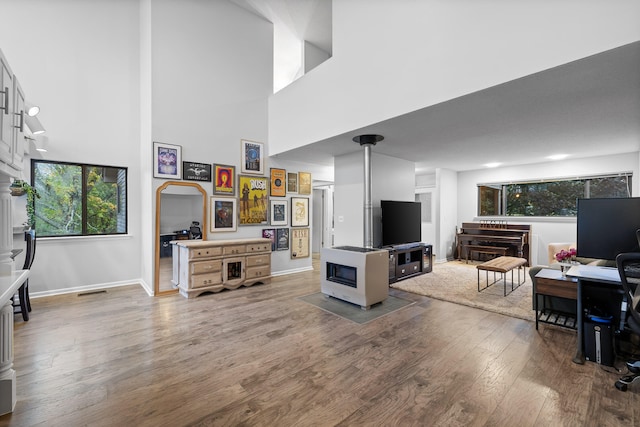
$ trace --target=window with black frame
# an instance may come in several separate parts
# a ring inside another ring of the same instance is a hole
[[[544,180],[533,182],[522,182],[478,184],[478,216],[525,216],[548,217],[571,217],[577,215],[577,198],[620,198],[631,197],[631,172],[614,175],[593,176],[570,179]]]
[[[32,160],[32,184],[36,191],[37,196],[34,201],[35,225],[39,237],[127,234],[127,168],[119,167],[39,160]]]

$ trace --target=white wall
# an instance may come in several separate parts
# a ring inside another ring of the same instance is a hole
[[[267,130],[267,97],[271,94],[273,85],[273,43],[272,24],[226,1],[205,2],[196,0],[183,1],[157,0],[152,3],[153,29],[153,140],[182,146],[182,160],[235,165],[237,174],[241,173],[241,138],[265,143],[266,155],[270,152]],[[311,268],[312,258],[291,259],[290,251],[277,251],[272,253],[272,274],[279,274]],[[261,237],[263,228],[275,228],[267,224],[254,226],[238,226],[236,232],[208,233],[208,240]],[[325,171],[309,170],[306,166],[267,160],[264,166],[264,175],[269,176],[270,167],[284,168],[292,172],[311,171],[313,180],[327,175]],[[200,183],[211,197],[212,183]],[[165,181],[154,179],[154,190]]]
[[[152,178],[152,142],[156,140],[183,146],[183,160],[237,165],[240,172],[240,139],[263,141],[268,155],[267,126],[267,99],[272,90],[272,26],[266,21],[227,1],[101,0],[82,2],[71,0],[3,0],[0,4],[0,16],[9,17],[0,27],[0,46],[20,80],[29,101],[41,106],[40,118],[47,131],[49,146],[48,159],[129,167],[129,235],[122,237],[100,237],[65,239],[40,239],[30,285],[33,296],[67,290],[141,282],[152,289],[155,234],[155,189],[165,181]],[[239,227],[238,233],[219,233],[212,238],[257,237],[263,227]],[[283,258],[282,264],[274,262],[274,269],[287,269],[286,253],[274,256]]]
[[[564,0],[549,2],[530,0],[510,2],[492,0],[480,1],[414,1],[351,0],[333,2],[333,50],[331,58],[270,98],[269,136],[274,154],[321,140],[413,111],[638,40],[640,31],[637,19],[640,14],[640,2],[633,0],[621,0],[614,3],[602,0]]]
[[[303,45],[304,51],[304,72],[306,73],[310,71],[328,59],[329,59],[330,55],[329,53],[306,41],[305,41]]]
[[[31,295],[78,287],[140,282],[141,275],[141,200],[144,189],[139,185],[141,180],[139,142],[140,127],[139,70],[139,2],[98,0],[89,2],[79,2],[72,0],[3,0],[0,4],[0,16],[4,17],[0,30],[0,46],[19,79],[29,101],[41,107],[39,118],[47,131],[48,147],[47,159],[128,167],[129,236],[120,237],[95,237],[68,239],[40,239],[30,281]],[[20,233],[16,238],[16,244],[20,244],[23,238]],[[29,163],[24,177],[29,179]]]
[[[587,175],[616,173],[629,171],[633,172],[632,189],[632,196],[636,197],[640,192],[640,152],[626,154],[560,161],[506,168],[485,169],[458,173],[457,220],[458,227],[461,223],[482,219],[477,216],[477,184],[482,183],[490,183],[542,179],[577,177]],[[555,242],[576,242],[576,218],[518,218],[510,217],[507,222],[532,224],[531,256],[533,265],[540,264],[546,264],[547,256],[547,244]]]
[[[459,194],[458,175],[455,171],[444,169],[438,169],[436,172],[436,185],[437,189],[436,196],[436,241],[433,250],[436,257],[436,261],[440,262],[453,259],[453,248],[455,245],[455,228],[458,209],[458,202],[457,195]]]
[[[339,156],[334,159],[335,169],[334,208],[335,246],[348,245],[360,247],[364,245],[364,152],[356,152],[347,155]],[[380,200],[414,201],[415,163],[383,155],[372,152],[371,161],[372,181],[371,181],[373,220],[373,246],[377,247],[381,246],[381,211]]]

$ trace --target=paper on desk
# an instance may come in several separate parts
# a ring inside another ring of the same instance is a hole
[[[620,277],[617,268],[611,267],[584,265],[574,265],[568,270],[567,275],[572,277],[588,279],[596,279],[614,282],[620,282]]]

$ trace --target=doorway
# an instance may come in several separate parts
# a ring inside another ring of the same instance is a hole
[[[312,249],[312,253],[319,255],[321,249],[325,247],[333,247],[333,184],[329,185],[324,185],[313,188],[313,199],[312,218],[313,224]]]

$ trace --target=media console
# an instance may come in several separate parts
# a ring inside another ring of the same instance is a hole
[[[389,283],[393,283],[411,277],[427,273],[432,271],[432,245],[419,243],[406,244],[383,247],[389,251]]]

